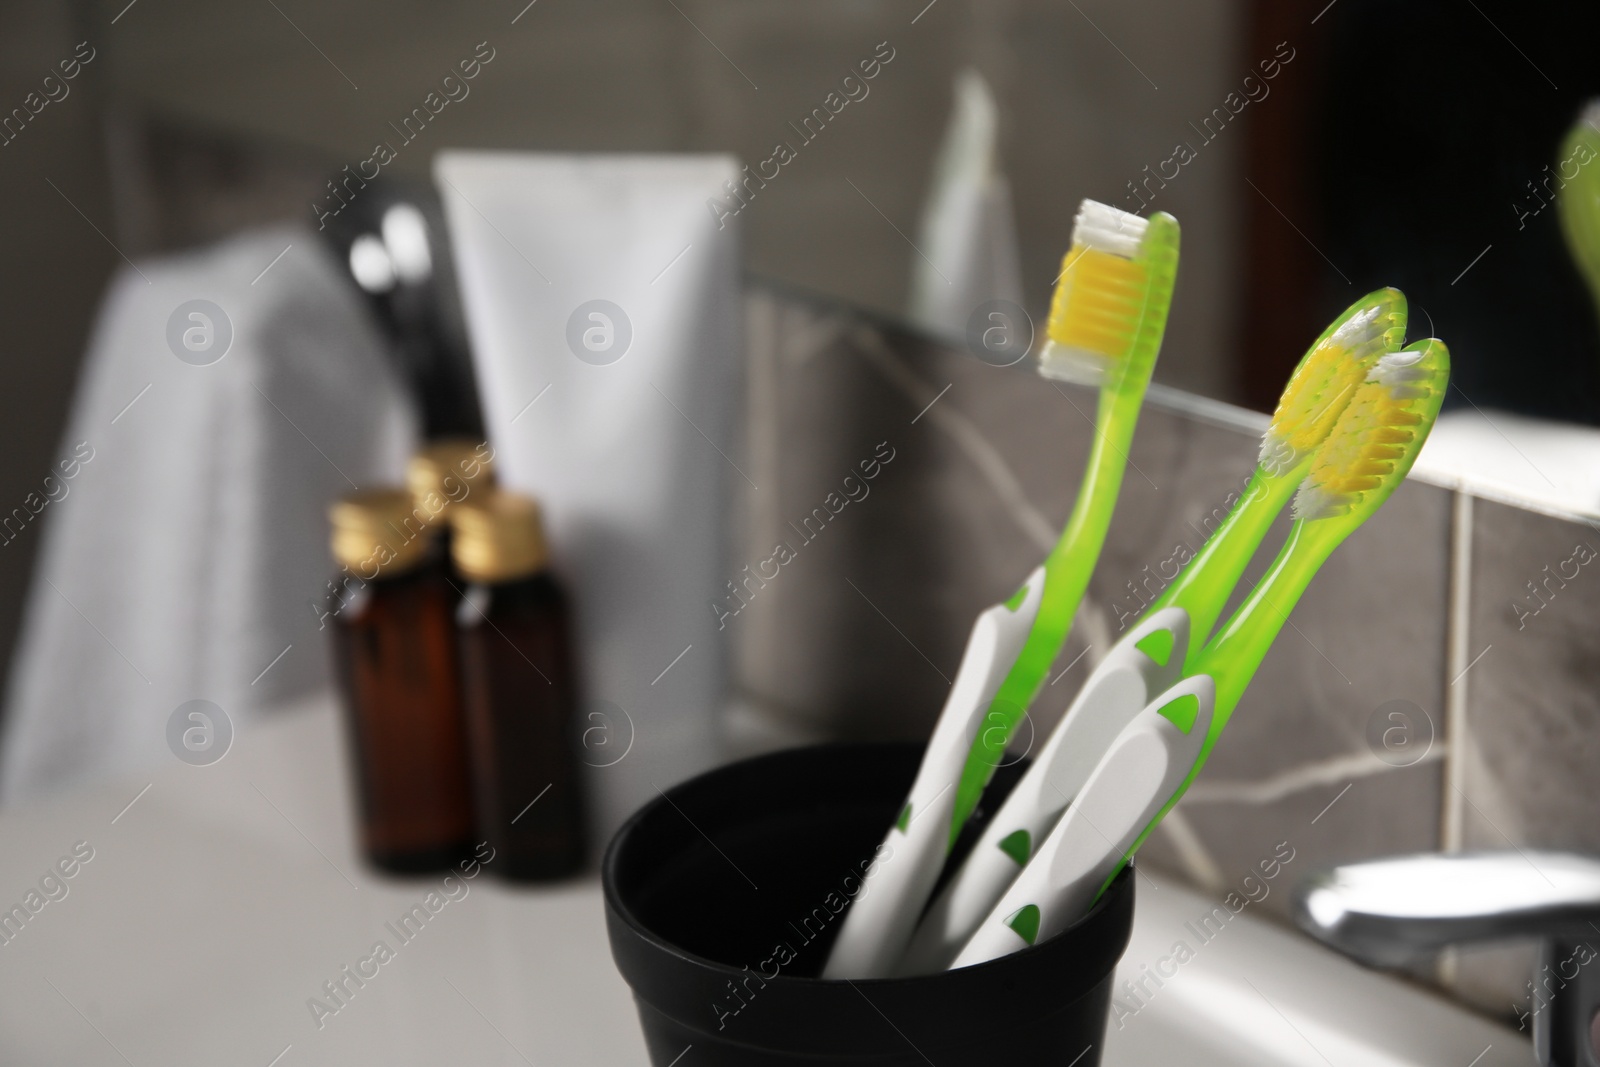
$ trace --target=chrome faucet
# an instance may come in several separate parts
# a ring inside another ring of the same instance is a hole
[[[1402,856],[1347,865],[1313,875],[1296,888],[1293,906],[1297,925],[1323,942],[1366,965],[1389,968],[1424,958],[1450,946],[1533,937],[1541,942],[1540,962],[1532,984],[1534,1049],[1539,1062],[1550,1067],[1600,1067],[1600,859],[1560,852],[1512,850]]]

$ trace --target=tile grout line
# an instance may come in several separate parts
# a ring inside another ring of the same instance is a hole
[[[1470,493],[1458,489],[1453,500],[1450,545],[1450,581],[1447,604],[1445,677],[1457,679],[1457,684],[1445,686],[1445,734],[1447,742],[1444,763],[1445,786],[1441,816],[1441,850],[1447,852],[1460,851],[1464,844],[1463,809],[1459,800],[1462,783],[1468,696],[1470,683],[1465,674],[1470,655],[1470,601],[1472,550],[1473,499]]]
[[[1450,532],[1450,563],[1446,623],[1445,678],[1456,677],[1459,684],[1445,686],[1445,745],[1441,802],[1440,851],[1459,852],[1464,845],[1463,766],[1467,751],[1466,730],[1470,681],[1465,676],[1470,654],[1470,603],[1474,508],[1473,495],[1459,486],[1453,499]],[[1459,958],[1454,948],[1441,952],[1434,969],[1437,980],[1447,989],[1454,989]]]

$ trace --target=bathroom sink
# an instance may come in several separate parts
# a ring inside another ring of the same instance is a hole
[[[1236,917],[1214,900],[1157,877],[1141,874],[1134,935],[1119,967],[1104,1063],[1109,1067],[1179,1064],[1189,1067],[1527,1067],[1535,1062],[1528,1036],[1476,1016],[1410,983],[1364,969],[1300,935],[1243,911]],[[1181,941],[1187,952],[1174,951]]]
[[[227,758],[207,768],[173,763],[148,775],[0,814],[0,903],[15,904],[79,841],[94,854],[0,951],[0,1062],[7,1064],[253,1064],[257,1067],[303,1067],[310,1064],[558,1063],[576,1067],[645,1067],[647,1062],[631,997],[609,958],[599,884],[592,879],[538,891],[512,891],[486,878],[445,887],[439,879],[385,880],[364,871],[355,856],[337,720],[331,699],[319,698],[259,722],[242,722]],[[1532,1062],[1527,1040],[1401,982],[1365,970],[1246,911],[1203,942],[1192,933],[1215,902],[1141,871],[1136,926],[1117,981],[1144,982],[1148,996],[1120,991],[1103,1062],[1111,1067],[1412,1067],[1523,1067]],[[382,941],[396,942],[391,926],[436,890],[437,912],[361,985],[344,976]],[[1194,948],[1186,963],[1169,960],[1178,939]],[[342,1002],[328,993],[334,982],[345,983]],[[1158,988],[1148,971],[1171,971]]]

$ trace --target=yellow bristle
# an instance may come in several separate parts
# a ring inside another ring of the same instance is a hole
[[[1292,507],[1295,519],[1308,522],[1340,516],[1366,517],[1396,489],[1415,460],[1436,418],[1448,383],[1450,362],[1448,348],[1440,341],[1430,338],[1400,351],[1380,356],[1354,394],[1310,465],[1310,471],[1296,493]]]
[[[1404,456],[1422,419],[1413,409],[1418,399],[1394,396],[1394,390],[1381,383],[1362,384],[1340,417],[1328,441],[1319,452],[1307,478],[1307,486],[1317,489],[1319,513],[1305,517],[1323,517],[1349,510],[1361,494],[1376,488],[1395,471],[1395,462]]]
[[[1298,456],[1324,440],[1350,395],[1360,384],[1365,374],[1365,367],[1349,357],[1343,346],[1331,345],[1318,351],[1288,384],[1274,413],[1268,434]]]
[[[1051,342],[1073,349],[1097,353],[1109,359],[1120,358],[1131,350],[1146,289],[1147,270],[1144,264],[1117,255],[1077,245],[1063,259],[1063,278],[1054,295],[1046,331]]]
[[[1350,308],[1315,344],[1302,360],[1286,385],[1261,446],[1260,465],[1270,476],[1286,475],[1299,466],[1324,442],[1377,359],[1403,336],[1406,317],[1406,302],[1399,290],[1385,289],[1368,294]],[[1418,373],[1411,363],[1391,369],[1390,376],[1403,376],[1408,384]]]

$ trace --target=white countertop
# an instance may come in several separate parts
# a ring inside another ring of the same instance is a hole
[[[330,702],[323,699],[238,734],[227,756],[207,768],[172,762],[149,777],[0,814],[0,907],[10,909],[80,840],[95,852],[66,883],[67,895],[42,907],[0,951],[0,1063],[179,1067],[183,1065],[522,1064],[647,1065],[630,993],[611,962],[596,878],[549,890],[510,890],[483,874],[463,885],[405,945],[385,927],[440,888],[440,879],[394,880],[365,871],[356,858],[341,734]],[[318,1021],[306,1001],[326,997],[321,986],[369,954],[380,938],[397,950],[339,1011]]]
[[[629,991],[611,963],[598,882],[593,877],[551,890],[507,889],[484,874],[444,894],[439,877],[397,881],[364,871],[355,855],[342,738],[331,700],[323,698],[240,730],[225,758],[205,768],[173,761],[147,777],[0,813],[0,910],[16,906],[78,841],[94,852],[0,951],[0,1065],[129,1065],[133,1067],[498,1064],[642,1067],[648,1063]],[[1468,1064],[1496,1067],[1531,1063],[1527,1040],[1410,986],[1365,972],[1302,938],[1246,915],[1195,957],[1122,1027],[1108,1027],[1107,1067],[1183,1062],[1192,1067]],[[1141,872],[1138,922],[1117,979],[1138,979],[1212,902]],[[380,939],[394,951],[336,1012],[318,1019],[307,1001],[333,1003],[322,986],[370,955]],[[436,913],[404,944],[389,927],[432,892]]]

